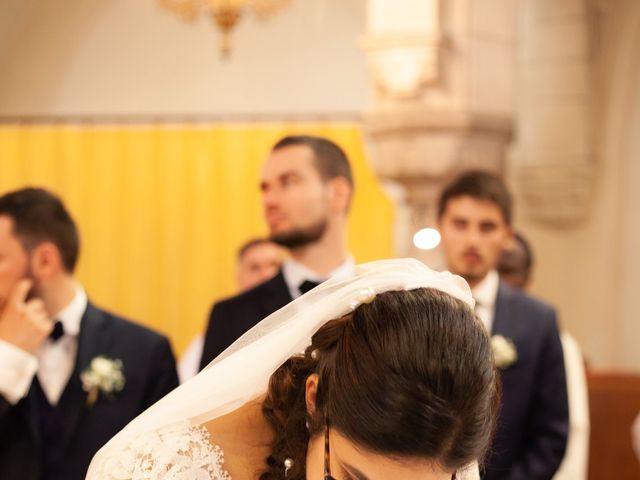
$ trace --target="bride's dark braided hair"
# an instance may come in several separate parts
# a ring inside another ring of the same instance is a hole
[[[372,303],[362,305],[349,315],[327,322],[314,336],[304,354],[290,358],[272,375],[262,408],[264,415],[274,430],[274,442],[260,480],[283,480],[285,476],[284,460],[293,459],[285,480],[304,480],[309,438],[321,433],[326,419],[346,438],[370,451],[389,456],[429,458],[452,472],[476,459],[481,460],[489,447],[499,404],[499,389],[488,335],[467,304],[437,290],[424,288],[409,291],[390,291],[378,295]],[[308,415],[305,400],[306,378],[313,373],[319,374],[315,415]]]
[[[267,459],[268,469],[260,476],[261,480],[284,479],[284,461],[289,458],[295,461],[287,474],[287,480],[304,480],[307,448],[311,433],[319,430],[323,419],[308,416],[305,402],[306,380],[309,375],[317,372],[320,361],[326,362],[328,353],[334,349],[351,317],[351,315],[327,322],[314,336],[311,345],[305,350],[304,355],[291,357],[271,376],[267,394],[262,406],[263,413],[275,432],[271,455]]]

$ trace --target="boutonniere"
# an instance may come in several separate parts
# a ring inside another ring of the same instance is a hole
[[[92,359],[90,363],[80,375],[83,390],[88,393],[87,401],[87,405],[90,409],[97,400],[100,393],[110,396],[114,393],[122,390],[125,384],[125,378],[122,372],[122,364],[121,360],[114,360],[103,356],[99,356]]]
[[[500,369],[505,369],[515,363],[518,358],[517,350],[513,342],[501,335],[493,335],[491,338],[491,343],[496,367]]]

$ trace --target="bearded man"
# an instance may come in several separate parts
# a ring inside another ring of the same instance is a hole
[[[340,147],[326,138],[310,136],[288,136],[276,143],[265,162],[262,173],[261,188],[265,218],[269,227],[271,240],[287,248],[291,253],[276,276],[250,290],[214,304],[210,314],[200,368],[204,367],[243,334],[264,318],[328,278],[337,276],[347,278],[354,274],[354,260],[347,250],[347,217],[354,189],[353,177],[347,157]]]

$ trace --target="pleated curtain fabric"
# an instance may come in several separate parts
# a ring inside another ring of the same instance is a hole
[[[286,134],[309,134],[327,136],[343,147],[352,162],[357,186],[349,223],[349,248],[359,263],[393,255],[393,205],[383,192],[366,158],[359,125],[341,123],[277,124],[152,125],[5,125],[0,127],[0,193],[30,185],[49,188],[61,196],[78,224],[82,243],[77,274],[94,302],[141,322],[169,335],[178,354],[203,330],[212,301],[234,293],[235,265],[237,248],[250,238],[265,235],[267,231],[263,218],[259,186],[262,164],[274,143]]]

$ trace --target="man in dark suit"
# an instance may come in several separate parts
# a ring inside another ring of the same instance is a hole
[[[590,426],[588,392],[586,375],[584,365],[584,359],[579,344],[566,329],[560,332],[563,351],[569,407],[569,430],[566,451],[560,467],[554,476],[554,480],[583,480],[587,479]],[[533,250],[527,240],[521,233],[515,233],[513,244],[508,249],[503,251],[498,262],[497,268],[501,281],[514,288],[525,291],[532,277],[534,262]]]
[[[251,289],[256,286],[269,280],[278,274],[287,252],[279,245],[265,238],[255,238],[246,242],[238,249],[236,269],[236,284],[240,293]],[[200,370],[200,362],[202,358],[204,343],[204,334],[200,334],[191,341],[178,363],[178,373],[181,384],[185,382],[197,374]]]
[[[132,419],[178,385],[174,358],[167,339],[147,329],[99,309],[89,302],[83,288],[72,276],[80,247],[75,224],[60,200],[45,189],[26,188],[0,196],[0,366],[0,478],[27,480],[82,480],[95,452]]]
[[[264,318],[330,276],[350,276],[353,272],[353,261],[346,249],[347,215],[353,191],[353,180],[350,166],[344,151],[333,142],[325,138],[309,136],[293,136],[283,138],[274,146],[263,167],[261,187],[265,217],[270,230],[270,239],[289,249],[291,255],[274,278],[248,291],[215,304],[210,314],[200,368],[205,366],[243,334]]]
[[[471,287],[476,301],[476,313],[491,333],[496,363],[501,372],[502,388],[502,401],[498,426],[492,449],[483,478],[490,480],[520,480],[551,479],[561,463],[566,446],[568,431],[568,415],[567,392],[563,355],[555,313],[553,308],[501,282],[495,269],[500,255],[512,240],[512,209],[510,195],[504,183],[497,177],[487,172],[471,171],[461,175],[445,188],[440,198],[438,215],[443,247],[448,269],[465,278]]]

